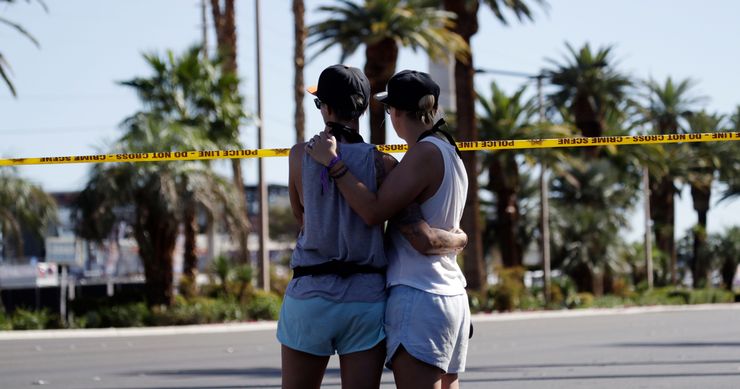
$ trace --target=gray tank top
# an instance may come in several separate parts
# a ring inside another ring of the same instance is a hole
[[[330,261],[341,261],[376,267],[387,267],[387,262],[384,250],[382,225],[369,226],[350,208],[333,182],[329,182],[328,188],[322,188],[321,173],[325,168],[306,155],[304,155],[302,176],[304,209],[304,227],[299,235],[291,259],[291,267],[316,265]],[[373,302],[382,301],[386,298],[385,285],[385,278],[383,274],[356,274],[343,278],[337,275],[304,276],[291,280],[285,294],[294,298],[320,297],[339,302]],[[338,144],[343,160],[354,176],[373,192],[377,191],[374,152],[374,146],[366,143]]]

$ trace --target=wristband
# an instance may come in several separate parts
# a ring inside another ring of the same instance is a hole
[[[322,196],[324,192],[324,191],[328,191],[328,180],[329,170],[340,161],[341,161],[341,153],[338,153],[337,156],[333,157],[327,166],[322,170],[321,174]]]
[[[349,169],[346,165],[343,170],[336,174],[330,177],[334,179],[336,179],[335,180],[343,177],[349,170]]]

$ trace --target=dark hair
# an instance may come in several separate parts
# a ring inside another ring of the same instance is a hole
[[[333,106],[332,104],[323,102],[331,108],[337,117],[341,120],[346,121],[350,121],[359,118],[365,111],[365,109],[359,110],[350,110],[346,108]],[[359,94],[354,94],[350,96],[350,98],[356,106],[363,107],[361,106],[366,106],[364,102],[365,99]]]

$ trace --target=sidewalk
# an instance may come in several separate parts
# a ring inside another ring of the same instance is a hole
[[[111,337],[136,337],[170,335],[227,333],[277,330],[277,321],[259,321],[253,322],[179,326],[128,328],[77,329],[10,331],[0,331],[0,340],[61,339]],[[740,303],[733,304],[710,304],[663,306],[563,310],[551,311],[537,311],[502,313],[481,313],[472,315],[472,322],[490,322],[581,317],[594,316],[629,315],[648,313],[717,310],[715,309],[740,310]]]

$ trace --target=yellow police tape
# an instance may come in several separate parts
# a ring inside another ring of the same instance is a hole
[[[700,142],[731,141],[740,140],[740,132],[717,132],[711,133],[618,136],[558,138],[543,139],[507,140],[490,140],[463,142],[456,142],[461,151],[482,150],[530,149],[543,148],[574,147],[594,146],[649,144],[663,144],[687,142]],[[65,156],[7,159],[0,159],[0,166],[22,165],[57,164],[90,163],[174,161],[272,157],[284,157],[289,155],[290,149],[283,148],[279,149],[261,149],[194,151],[173,151],[146,153],[127,153],[92,155],[76,156]],[[407,151],[407,145],[403,144],[377,145],[380,151],[393,153]]]

